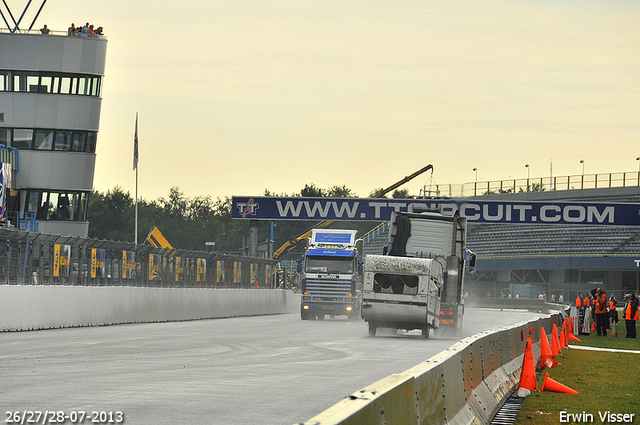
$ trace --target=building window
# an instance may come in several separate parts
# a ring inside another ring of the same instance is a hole
[[[13,132],[13,140],[10,146],[18,149],[31,149],[33,138],[33,130],[29,129],[15,129]]]
[[[1,71],[0,69],[0,91],[9,91],[8,84],[9,81],[8,76],[9,75],[8,71]]]
[[[81,152],[85,151],[87,133],[86,132],[82,132],[74,131],[73,134],[72,151]]]
[[[11,129],[1,128],[0,129],[0,144],[6,146],[10,146],[12,137],[11,138],[12,131]]]
[[[72,140],[71,135],[72,131],[57,131],[56,136],[54,150],[60,150],[67,151],[71,150],[71,144]]]
[[[55,94],[66,94],[99,97],[102,77],[90,75],[29,71],[18,71],[0,70],[0,92],[6,91],[13,92],[25,92]]]
[[[51,191],[27,189],[19,191],[21,213],[28,213],[35,214],[37,220],[76,221],[86,221],[86,217],[89,193],[87,192],[61,191]]]
[[[78,131],[64,130],[42,129],[22,129],[0,128],[0,144],[13,147],[20,150],[27,150],[31,149],[40,150],[48,150],[80,152],[95,153],[97,138],[97,132],[93,131]]]
[[[35,134],[34,149],[39,150],[51,150],[53,144],[54,130],[36,130]]]
[[[61,79],[60,94],[70,94],[71,92],[71,77],[63,76]]]

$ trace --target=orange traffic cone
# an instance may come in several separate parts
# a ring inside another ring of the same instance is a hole
[[[540,368],[543,369],[549,367],[555,367],[557,363],[555,355],[552,354],[551,351],[546,333],[544,327],[541,327],[541,337],[540,339],[541,343]]]
[[[575,336],[572,332],[571,334],[569,334],[568,340],[571,341],[581,342],[581,340],[576,337]]]
[[[566,328],[563,328],[560,332],[559,338],[559,342],[560,348],[568,348],[568,345],[567,345],[565,333],[566,333]]]
[[[574,333],[573,321],[573,317],[571,316],[569,316],[568,321],[568,333]]]
[[[562,355],[560,345],[558,338],[557,328],[555,322],[553,326],[553,327],[551,343],[551,353],[554,355]]]
[[[549,373],[547,372],[544,379],[541,391],[549,391],[561,393],[574,394],[579,394],[578,392],[550,378],[549,377]]]
[[[591,326],[591,331],[595,331],[596,329],[596,325],[594,321]]]
[[[531,391],[536,390],[537,392],[537,383],[535,369],[535,361],[532,346],[531,338],[527,338],[520,380],[519,384],[519,388],[523,388],[527,389]]]
[[[575,336],[575,331],[574,327],[573,318],[571,317],[569,317],[569,326],[568,331],[567,342],[568,344],[568,341],[576,341],[580,342],[580,340],[576,337]]]
[[[615,320],[612,323],[610,335],[612,337],[618,337],[617,330],[617,328]]]

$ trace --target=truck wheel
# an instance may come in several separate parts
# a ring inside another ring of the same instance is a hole
[[[325,316],[324,314],[318,314],[317,316],[317,320],[324,320]]]
[[[430,335],[430,327],[428,326],[422,329],[422,334],[423,338],[428,339]]]
[[[311,315],[307,312],[309,311],[302,310],[301,313],[301,320],[309,320],[311,319]]]
[[[368,325],[368,332],[369,336],[374,337],[375,337],[377,329],[377,325],[375,323],[371,322],[369,322]]]

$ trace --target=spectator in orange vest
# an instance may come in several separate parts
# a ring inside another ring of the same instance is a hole
[[[582,308],[582,297],[579,293],[575,301],[575,306],[578,308]]]
[[[616,306],[617,301],[613,295],[611,295],[609,299],[609,316],[612,323],[614,322],[618,324],[619,320],[617,309]]]
[[[625,321],[626,326],[627,334],[624,338],[636,338],[636,321],[639,320],[638,300],[633,292],[625,296],[626,304],[623,310]]]
[[[598,336],[607,336],[607,331],[609,323],[608,317],[607,304],[607,297],[604,292],[600,288],[596,288],[594,294],[593,306],[596,322],[596,330]]]

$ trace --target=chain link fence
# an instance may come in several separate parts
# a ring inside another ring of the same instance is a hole
[[[148,245],[136,245],[132,243],[83,238],[7,229],[0,229],[0,284],[115,286],[168,287],[191,288],[276,288],[276,260],[186,250],[158,248]]]

